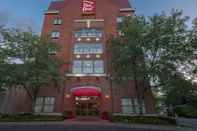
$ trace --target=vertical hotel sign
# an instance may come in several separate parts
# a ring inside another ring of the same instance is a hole
[[[95,14],[96,10],[96,0],[82,0],[82,11],[83,15],[91,15]]]

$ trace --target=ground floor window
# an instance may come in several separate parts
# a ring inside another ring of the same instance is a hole
[[[121,101],[122,113],[125,114],[138,114],[140,113],[140,109],[142,109],[142,113],[144,114],[146,113],[145,108],[144,100],[143,99],[142,104],[139,104],[138,99],[134,98],[122,98]]]
[[[53,112],[54,109],[55,97],[37,97],[36,100],[34,108],[35,109],[33,110],[37,113],[45,112],[43,113],[49,113]]]

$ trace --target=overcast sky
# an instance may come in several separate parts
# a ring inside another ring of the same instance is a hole
[[[44,12],[47,8],[49,4],[52,0],[1,0],[0,9],[0,24],[7,24],[10,26],[24,27],[31,26],[34,30],[35,31],[40,32],[42,25],[43,20]],[[140,15],[151,16],[151,15],[160,13],[162,11],[168,12],[173,8],[177,9],[181,9],[184,11],[184,15],[190,16],[192,18],[197,17],[197,0],[131,0],[132,7],[136,9],[136,14]]]

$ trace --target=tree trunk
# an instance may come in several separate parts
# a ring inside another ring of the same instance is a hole
[[[138,69],[133,69],[133,73],[135,86],[136,92],[137,96],[136,94],[138,105],[137,109],[138,107],[139,109],[139,114],[142,115],[143,114],[142,107],[143,99],[142,95],[143,93],[140,86],[138,85],[138,81],[139,81],[137,77],[138,75],[136,70]],[[133,67],[136,67],[137,62],[135,61],[137,60],[132,60]]]
[[[111,75],[110,78],[110,85],[111,99],[111,110],[113,112],[111,112],[113,116],[114,110],[114,104],[113,91],[113,79]]]
[[[143,113],[142,107],[143,105],[143,101],[142,92],[138,84],[138,81],[135,74],[134,79],[135,87],[137,95],[137,101],[139,105],[138,109],[139,107],[139,114],[142,115]]]
[[[29,89],[28,85],[23,85],[23,87],[26,91],[28,95],[31,100],[32,104],[31,105],[31,111],[33,112],[34,111],[34,107],[37,94],[37,90],[36,92],[34,91],[32,90],[34,89]]]

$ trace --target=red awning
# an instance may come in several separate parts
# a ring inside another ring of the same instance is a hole
[[[86,87],[82,87],[84,88],[75,88],[73,91],[73,95],[76,96],[80,97],[83,96],[101,96],[101,91],[96,88]]]

